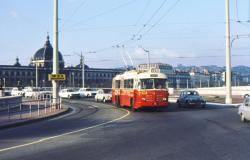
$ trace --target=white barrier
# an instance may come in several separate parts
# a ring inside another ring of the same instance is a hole
[[[179,94],[181,90],[195,90],[199,92],[199,94],[204,95],[226,95],[226,87],[212,87],[208,88],[198,88],[182,89],[172,89],[174,90],[170,92],[170,96],[171,94],[173,95],[177,95]],[[232,87],[232,95],[239,96],[243,96],[247,94],[250,95],[250,86],[238,86],[236,87]]]

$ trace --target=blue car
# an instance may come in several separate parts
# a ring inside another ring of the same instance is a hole
[[[204,97],[199,96],[199,93],[197,91],[191,90],[184,90],[186,91],[181,91],[179,98],[177,99],[177,103],[179,107],[197,106],[200,106],[204,108],[206,105],[206,101],[202,98]]]

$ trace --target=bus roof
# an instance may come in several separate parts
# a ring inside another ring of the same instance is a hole
[[[142,71],[134,70],[130,70],[132,71],[127,71],[122,74],[120,74],[114,77],[114,80],[127,79],[132,79],[136,78],[140,79],[155,78],[165,79],[168,77],[165,74],[161,73],[156,73],[148,71]]]

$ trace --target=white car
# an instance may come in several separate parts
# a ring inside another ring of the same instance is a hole
[[[81,98],[82,97],[94,97],[96,95],[97,91],[96,89],[90,88],[80,88],[78,92],[79,92]]]
[[[63,89],[59,92],[59,96],[62,98],[66,98],[71,99],[76,98],[80,98],[80,95],[78,91],[74,91],[73,89]]]
[[[22,91],[23,90],[17,87],[14,87],[11,91],[11,96],[23,96],[24,94],[24,92]]]
[[[95,95],[95,100],[97,101],[101,101],[105,103],[107,102],[111,102],[112,98],[112,89],[100,89],[96,92],[98,93]]]
[[[240,106],[238,110],[238,115],[239,113],[242,122],[244,122],[248,120],[250,120],[250,97],[246,97],[244,101]]]
[[[52,93],[52,91],[46,90],[45,90],[42,88],[30,88],[26,90],[25,93],[25,97],[27,98],[31,98],[42,99],[47,97],[51,97]]]

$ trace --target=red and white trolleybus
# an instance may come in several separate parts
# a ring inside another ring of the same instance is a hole
[[[155,73],[148,71],[141,71],[133,70],[131,71],[127,71],[122,74],[118,75],[113,78],[112,87],[112,103],[118,106],[132,107],[131,108],[132,110],[136,110],[140,108],[150,107],[155,108],[165,108],[169,105],[168,100],[169,92],[168,94],[168,89],[166,87],[167,80],[167,76],[165,74],[161,73]]]

